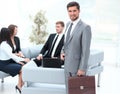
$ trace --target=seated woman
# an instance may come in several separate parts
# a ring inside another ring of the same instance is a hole
[[[24,57],[23,53],[21,52],[20,41],[19,37],[16,36],[18,31],[18,27],[16,25],[10,24],[8,27],[9,31],[10,29],[10,34],[13,46],[12,51],[14,53],[18,56],[20,57]]]
[[[10,30],[7,28],[2,28],[0,32],[0,70],[11,75],[12,76],[16,76],[18,74],[19,76],[18,83],[15,88],[21,93],[21,88],[23,85],[24,84],[22,78],[22,70],[21,72],[22,67],[24,64],[24,63],[20,61],[29,62],[29,59],[27,58],[22,58],[18,56],[16,56],[16,55],[12,53],[12,49],[13,47],[12,42],[10,36]]]

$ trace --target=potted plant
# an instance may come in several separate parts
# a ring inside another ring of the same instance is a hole
[[[34,23],[34,25],[32,25],[32,32],[29,37],[30,41],[31,42],[37,45],[39,44],[43,44],[45,41],[46,36],[48,33],[46,31],[46,26],[48,21],[47,20],[45,16],[45,12],[41,10],[39,12],[38,11],[34,17],[33,19],[31,15],[30,18],[31,19],[32,19]]]

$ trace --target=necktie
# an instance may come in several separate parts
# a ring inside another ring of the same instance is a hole
[[[57,40],[59,35],[58,34],[56,38],[55,38],[50,50],[49,55],[51,56],[52,51]]]
[[[66,43],[69,39],[70,35],[73,23],[71,23],[68,29],[66,39]]]

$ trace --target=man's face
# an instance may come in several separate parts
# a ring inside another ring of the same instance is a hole
[[[58,34],[62,33],[62,32],[64,28],[64,27],[61,26],[61,24],[56,24],[56,31]]]
[[[72,21],[75,21],[79,16],[80,10],[78,10],[76,6],[72,6],[74,7],[70,7],[67,9],[68,13],[69,16]]]

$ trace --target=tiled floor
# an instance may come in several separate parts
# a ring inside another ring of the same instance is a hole
[[[105,64],[104,66],[104,70],[102,74],[101,75],[101,82],[100,87],[97,87],[96,90],[96,94],[120,94],[120,89],[119,91],[120,87],[119,89],[120,85],[119,87],[120,81],[120,67],[115,67],[117,66]],[[13,78],[11,77],[9,77],[5,78],[5,82],[4,83],[0,83],[0,94],[15,94],[19,94],[18,92],[16,93],[15,88],[15,86],[17,82],[17,76]]]

